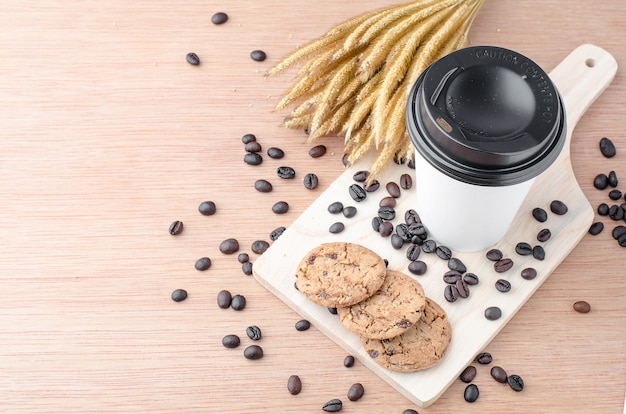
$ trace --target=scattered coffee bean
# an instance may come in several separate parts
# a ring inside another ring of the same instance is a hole
[[[348,391],[347,396],[350,401],[356,401],[360,399],[364,394],[364,388],[362,384],[360,383],[356,383],[352,385]]]
[[[427,265],[425,262],[418,260],[414,261],[411,261],[408,266],[408,270],[413,274],[420,276],[425,274],[427,270]]]
[[[355,360],[354,356],[350,355],[347,355],[344,359],[343,363],[344,367],[349,368],[353,366],[355,362]]]
[[[454,302],[458,299],[459,295],[458,291],[455,285],[447,284],[444,290],[444,297],[446,301],[450,302]]]
[[[262,338],[262,334],[261,330],[258,326],[254,325],[250,326],[246,328],[246,333],[249,338],[254,341],[258,341]]]
[[[286,229],[286,227],[282,226],[280,226],[272,231],[269,236],[270,240],[274,241],[278,239],[284,232]]]
[[[533,268],[526,268],[521,271],[521,277],[526,280],[530,280],[534,279],[537,275],[537,270]]]
[[[300,377],[297,375],[291,375],[288,380],[287,387],[288,390],[291,395],[296,395],[300,393],[302,389],[302,383]]]
[[[371,223],[374,231],[379,232],[380,230],[380,226],[382,223],[382,219],[379,217],[377,216],[373,218]]]
[[[407,409],[403,411],[402,414],[420,414],[415,410],[411,409]]]
[[[277,214],[283,214],[287,213],[289,209],[289,205],[287,202],[283,201],[277,201],[272,207],[272,211]]]
[[[328,412],[337,412],[341,410],[342,408],[342,401],[339,399],[332,399],[327,402],[323,405],[322,410]]]
[[[311,324],[308,320],[304,320],[304,319],[296,322],[295,327],[296,330],[300,331],[304,331],[308,330],[311,326]]]
[[[242,136],[242,142],[244,145],[257,140],[256,136],[253,134],[249,133]]]
[[[509,281],[503,279],[499,279],[495,282],[495,286],[498,291],[503,292],[509,292],[511,289],[511,285]]]
[[[335,307],[331,307],[326,309],[330,312],[328,313],[330,313],[334,315],[337,315],[337,308]]]
[[[594,183],[593,184],[596,189],[603,190],[607,188],[608,186],[608,176],[602,173],[597,175],[594,179]]]
[[[252,60],[260,62],[265,60],[267,57],[266,53],[264,51],[260,50],[253,50],[250,54],[250,58],[251,56]]]
[[[617,240],[621,237],[626,234],[626,226],[621,226],[621,225],[615,227],[612,232],[612,237]]]
[[[379,207],[386,207],[393,208],[396,206],[397,202],[398,201],[394,198],[390,196],[386,196],[381,199],[379,203]]]
[[[272,192],[273,188],[272,184],[268,181],[264,179],[257,179],[254,184],[254,188],[258,191],[263,193],[267,193]]]
[[[393,248],[397,250],[401,249],[404,245],[405,241],[397,234],[392,234],[390,240],[392,248]]]
[[[239,346],[240,344],[240,337],[234,334],[230,334],[225,336],[222,339],[222,345],[227,348],[235,348]]]
[[[219,308],[225,309],[229,308],[231,305],[232,296],[230,292],[227,290],[222,290],[218,293],[217,298],[217,303]]]
[[[476,401],[478,399],[479,395],[479,389],[477,385],[475,384],[470,384],[465,388],[464,393],[464,397],[465,401],[472,403]]]
[[[465,283],[463,279],[460,279],[456,281],[455,286],[457,290],[458,294],[460,298],[465,298],[469,297],[470,292],[469,290],[469,286]]]
[[[537,235],[537,240],[540,242],[544,242],[548,241],[551,237],[551,232],[549,229],[545,228],[541,230],[540,230]]]
[[[231,303],[231,308],[235,310],[239,311],[244,309],[246,305],[246,300],[244,296],[239,294],[237,294],[232,296]]]
[[[394,227],[392,223],[388,221],[383,221],[380,225],[379,229],[379,233],[382,237],[386,237],[390,236],[393,232]]]
[[[324,155],[327,151],[327,147],[324,145],[317,145],[309,149],[309,155],[313,158],[318,158]]]
[[[537,260],[544,260],[545,258],[545,250],[542,246],[538,245],[537,245],[533,247],[532,252],[533,257]]]
[[[363,187],[357,184],[351,184],[349,188],[349,193],[352,199],[357,202],[360,202],[366,199],[367,194]]]
[[[281,159],[283,158],[285,154],[283,150],[279,148],[275,147],[269,147],[266,152],[269,157],[273,159]]]
[[[507,383],[508,376],[506,372],[502,367],[498,366],[495,366],[491,368],[490,373],[493,379],[500,383]]]
[[[494,269],[497,273],[501,273],[505,272],[509,270],[513,267],[514,263],[511,258],[504,258],[494,263]]]
[[[403,189],[407,190],[412,188],[413,181],[411,175],[405,173],[401,175],[400,180],[400,187]]]
[[[590,304],[588,302],[584,301],[578,301],[573,304],[573,309],[577,312],[582,313],[586,313],[590,312],[591,308]]]
[[[374,192],[378,190],[380,186],[380,185],[379,181],[375,180],[370,183],[371,184],[367,184],[364,186],[364,190],[367,192]]]
[[[483,353],[479,353],[476,357],[476,360],[479,364],[486,365],[490,364],[493,360],[493,359],[492,355],[488,352],[481,352]]]
[[[199,65],[200,63],[200,59],[196,53],[191,52],[186,55],[186,61],[191,65]]]
[[[500,318],[502,314],[501,309],[498,307],[493,306],[495,307],[490,307],[486,308],[484,314],[486,319],[491,320],[496,320]]]
[[[607,179],[608,181],[608,185],[610,185],[612,187],[616,187],[618,184],[619,183],[616,172],[612,170],[613,171],[610,171]]]
[[[213,14],[211,18],[211,22],[216,25],[220,25],[226,23],[228,20],[228,16],[226,13],[222,12],[218,12],[214,14]]]
[[[559,215],[563,215],[567,213],[568,212],[568,208],[566,204],[559,200],[555,200],[551,202],[550,206],[550,210],[555,214]]]
[[[460,375],[460,380],[465,383],[469,383],[473,381],[477,373],[477,370],[475,366],[471,365],[469,367],[468,365]]]
[[[401,196],[401,192],[400,188],[397,183],[393,182],[388,182],[386,185],[386,189],[390,196],[394,198],[398,198]]]
[[[460,273],[464,273],[468,270],[467,269],[465,265],[460,259],[453,257],[449,259],[447,264],[449,269],[459,271]]]
[[[437,245],[435,241],[433,240],[425,240],[421,247],[422,247],[423,252],[428,253],[432,253],[436,251],[437,247]]]
[[[609,191],[609,198],[612,200],[616,201],[622,198],[622,193],[620,190],[616,189]]]
[[[264,240],[257,240],[252,243],[251,248],[252,251],[257,254],[263,254],[270,246],[268,242]]]
[[[390,207],[380,207],[378,211],[378,215],[381,219],[390,221],[394,219],[396,214],[394,209]]]
[[[337,234],[343,232],[345,228],[345,225],[341,222],[334,222],[329,228],[329,232],[333,234]]]
[[[286,179],[292,179],[295,177],[296,173],[294,169],[290,167],[286,166],[282,166],[277,168],[277,174],[279,178]]]
[[[421,253],[421,249],[419,245],[417,244],[412,244],[407,248],[406,253],[406,257],[411,261],[416,261],[419,257]]]
[[[443,274],[443,281],[448,284],[455,284],[457,281],[462,279],[462,273],[456,270],[450,270]]]
[[[444,260],[448,260],[452,257],[452,253],[450,249],[448,247],[444,246],[437,246],[435,252],[438,257]]]
[[[201,203],[200,203],[198,207],[198,211],[203,215],[208,216],[212,215],[216,213],[216,204],[212,201],[205,201]]]
[[[360,170],[362,171],[357,171],[353,176],[353,180],[357,182],[363,183],[364,182],[367,180],[369,176],[369,172],[364,170]]]
[[[516,245],[515,250],[519,255],[526,256],[531,254],[532,253],[532,249],[531,245],[525,242],[521,242]]]
[[[175,289],[171,294],[171,299],[176,302],[179,302],[183,301],[187,298],[188,294],[186,290],[182,289]]]
[[[342,212],[343,212],[344,217],[349,218],[351,218],[355,216],[357,212],[357,208],[353,206],[348,206],[344,208]]]
[[[537,207],[532,210],[532,214],[535,219],[540,222],[544,222],[548,219],[547,213],[544,209]]]
[[[524,383],[522,378],[518,375],[514,374],[508,376],[507,381],[509,385],[513,390],[517,392],[521,392],[522,391],[524,387]]]
[[[312,190],[318,187],[319,180],[318,176],[314,173],[309,173],[307,174],[306,174],[303,180],[303,184],[306,189]]]
[[[622,219],[624,215],[624,213],[620,206],[614,205],[613,205],[609,208],[608,212],[608,216],[613,220],[618,221]]]
[[[200,257],[195,263],[195,269],[202,271],[208,270],[211,266],[212,263],[210,258],[206,257]]]
[[[599,143],[600,150],[602,155],[607,158],[611,158],[615,156],[616,154],[616,149],[612,141],[607,137],[602,137]]]
[[[249,345],[244,351],[244,357],[251,360],[257,360],[262,358],[264,353],[262,347],[261,347],[257,345]]]
[[[242,264],[242,271],[244,274],[249,276],[252,275],[253,271],[253,263],[251,262],[246,262]]]
[[[263,159],[261,155],[257,153],[246,153],[244,156],[244,162],[249,165],[253,165],[254,166],[259,165],[262,163]]]
[[[486,254],[486,258],[491,261],[497,262],[503,258],[503,253],[498,249],[493,248],[495,249],[490,249]]]
[[[254,153],[259,152],[263,149],[262,148],[261,144],[257,141],[253,141],[246,144],[245,143],[244,150],[247,152]]]
[[[327,208],[328,212],[332,214],[338,214],[342,212],[344,208],[343,204],[339,201],[338,201],[331,203]]]
[[[621,247],[626,247],[626,235],[622,235],[617,239],[618,243]]]
[[[479,279],[477,275],[473,273],[465,273],[463,276],[463,280],[466,284],[471,286],[478,285],[479,283]]]
[[[236,253],[239,249],[239,243],[236,239],[232,238],[230,238],[225,240],[220,243],[219,248],[220,252],[224,254],[231,254]]]
[[[405,220],[406,224],[410,226],[410,225],[418,223],[421,223],[421,220],[418,214],[415,210],[411,209],[410,209],[405,212]]]
[[[184,225],[182,221],[177,220],[173,222],[172,222],[169,227],[169,233],[172,235],[176,235],[180,234],[183,230]]]

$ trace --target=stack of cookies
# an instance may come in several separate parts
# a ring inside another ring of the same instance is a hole
[[[437,364],[443,357],[451,340],[451,326],[444,311],[436,302],[425,296],[422,286],[417,280],[401,272],[388,270],[383,259],[374,252],[361,245],[345,242],[324,243],[311,250],[301,261],[296,271],[296,287],[313,302],[329,308],[336,308],[339,319],[346,328],[359,336],[366,351],[378,364],[394,371],[409,372],[427,369]]]

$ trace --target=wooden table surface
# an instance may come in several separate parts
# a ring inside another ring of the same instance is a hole
[[[520,394],[491,379],[488,366],[478,366],[479,400],[472,405],[463,400],[464,384],[457,380],[433,406],[419,409],[358,362],[349,370],[342,365],[346,352],[314,328],[302,333],[293,329],[300,316],[243,273],[235,255],[222,255],[217,248],[222,240],[236,237],[253,262],[258,256],[250,251],[253,240],[268,240],[273,228],[289,225],[343,170],[341,138],[323,138],[329,152],[321,159],[310,158],[305,134],[280,126],[287,111],[272,110],[295,76],[295,71],[269,79],[263,74],[288,52],[345,19],[394,2],[378,0],[347,1],[321,0],[200,2],[190,1],[4,1],[0,15],[0,188],[1,192],[0,235],[0,412],[298,413],[319,411],[326,400],[343,398],[345,413],[399,413],[411,407],[422,413],[621,413],[626,389],[626,323],[625,278],[626,251],[611,238],[612,221],[602,217],[606,230],[596,237],[588,235],[486,349],[494,356],[494,363],[523,377],[526,387]],[[579,183],[594,207],[610,199],[592,186],[594,175],[612,170],[626,183],[626,76],[626,3],[614,1],[486,0],[472,28],[469,43],[500,45],[528,55],[548,72],[577,45],[591,42],[613,53],[620,67],[613,83],[580,120],[572,141],[572,161]],[[287,153],[282,162],[266,158],[261,166],[246,166],[241,136],[253,132],[264,147],[278,146]],[[298,179],[287,183],[274,176],[278,165],[291,165],[299,172],[317,172],[321,184],[315,191],[306,190]],[[265,357],[254,362],[243,358],[243,349],[252,343],[244,332],[249,325],[260,326]],[[242,311],[218,309],[215,295],[223,289],[246,296],[248,306]],[[609,161],[600,155],[597,142],[606,135],[618,146],[618,155]],[[359,402],[349,402],[344,394],[355,381],[363,384],[367,393]],[[302,377],[303,393],[293,397],[286,390],[287,378],[294,373]],[[275,191],[263,195],[252,188],[257,177],[273,181]],[[227,334],[239,334],[243,344],[237,349],[224,349],[220,340]],[[212,216],[201,216],[196,207],[204,200],[215,201],[218,212]],[[586,299],[593,308],[587,315],[573,312],[572,303]],[[290,203],[288,214],[274,215],[270,206],[281,199]],[[212,268],[201,273],[193,265],[202,255],[212,258]],[[167,228],[174,219],[184,221],[184,233],[171,237]],[[217,11],[228,12],[230,21],[215,27],[209,19]],[[189,291],[189,299],[176,304],[169,296],[178,287]],[[269,54],[266,62],[251,61],[249,52],[261,48]],[[200,55],[201,66],[187,65],[184,55],[192,51]]]

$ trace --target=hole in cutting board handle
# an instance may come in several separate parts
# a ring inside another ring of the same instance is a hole
[[[585,60],[585,62],[586,66],[591,68],[595,66],[595,60],[593,58],[589,58]]]

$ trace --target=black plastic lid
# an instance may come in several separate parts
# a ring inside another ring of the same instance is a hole
[[[477,185],[500,186],[517,184],[535,177],[548,168],[558,156],[564,144],[566,136],[565,115],[561,97],[547,74],[534,62],[521,54],[504,48],[488,46],[476,46],[458,50],[434,63],[421,74],[410,93],[406,118],[409,135],[417,151],[437,169],[455,179]]]

